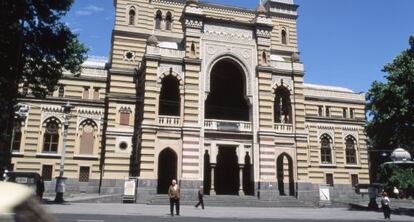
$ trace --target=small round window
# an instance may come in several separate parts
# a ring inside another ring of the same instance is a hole
[[[119,144],[119,148],[122,150],[126,150],[128,147],[128,146],[127,142],[122,142]]]

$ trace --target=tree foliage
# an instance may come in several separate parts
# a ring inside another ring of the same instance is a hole
[[[381,172],[381,181],[382,183],[383,181],[385,190],[389,192],[390,193],[392,193],[394,187],[396,187],[406,193],[411,191],[414,186],[414,168],[406,167],[401,167],[393,164],[388,166],[384,167]]]
[[[393,62],[384,66],[383,71],[387,73],[385,77],[386,83],[375,81],[372,85],[367,95],[368,104],[367,109],[368,114],[373,119],[367,123],[366,131],[374,148],[383,149],[394,149],[398,147],[402,147],[413,152],[414,144],[414,36],[411,36],[409,41],[410,47],[395,58]]]
[[[73,0],[1,0],[0,5],[0,94],[0,135],[0,148],[5,149],[9,143],[9,135],[11,131],[10,123],[13,119],[13,107],[16,103],[18,97],[25,96],[18,93],[19,86],[25,85],[34,96],[41,97],[54,90],[59,80],[62,76],[63,70],[67,70],[75,74],[80,72],[80,65],[85,60],[87,50],[85,46],[79,42],[77,37],[61,19],[71,7]]]

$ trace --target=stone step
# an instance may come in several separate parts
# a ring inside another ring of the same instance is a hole
[[[314,207],[314,205],[310,203],[306,203],[302,201],[300,201],[293,197],[287,196],[282,196],[276,200],[270,201],[265,201],[257,199],[257,197],[249,196],[222,196],[205,196],[204,200],[205,206],[220,206],[243,207]],[[148,205],[169,205],[169,198],[165,195],[158,195],[153,197],[150,201],[147,202]],[[182,205],[194,205],[198,200],[191,201],[187,200],[183,200],[179,203]]]

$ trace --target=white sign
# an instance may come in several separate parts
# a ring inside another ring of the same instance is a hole
[[[330,199],[330,193],[329,188],[324,187],[320,187],[320,200],[323,201],[329,201]]]
[[[124,189],[124,196],[135,196],[136,180],[127,180],[126,182],[125,180]]]

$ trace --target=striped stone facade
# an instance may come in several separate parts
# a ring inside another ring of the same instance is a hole
[[[45,100],[23,99],[28,103],[40,107],[31,109],[23,135],[24,152],[16,153],[13,162],[17,171],[41,171],[41,165],[49,162],[54,166],[53,175],[57,176],[58,153],[45,157],[39,149],[42,143],[36,140],[42,137],[39,128],[44,122],[44,113],[53,112],[53,107],[68,99],[76,103],[76,113],[87,109],[101,121],[96,121],[99,144],[89,158],[77,158],[79,122],[76,118],[71,119],[69,133],[69,144],[66,177],[79,181],[80,166],[91,166],[90,178],[99,180],[95,183],[103,193],[120,193],[123,188],[123,181],[130,176],[139,177],[138,196],[145,200],[158,193],[163,180],[171,175],[180,181],[184,197],[192,198],[200,185],[204,185],[205,191],[212,195],[225,192],[228,187],[221,185],[226,180],[225,167],[238,167],[232,171],[239,195],[254,195],[264,199],[273,200],[282,195],[293,195],[300,199],[315,201],[319,198],[319,188],[329,183],[332,197],[351,194],[353,183],[369,183],[366,137],[364,133],[365,113],[365,96],[343,88],[304,84],[304,65],[299,61],[296,23],[298,6],[291,1],[268,0],[256,10],[238,8],[195,1],[173,0],[114,0],[116,14],[111,53],[106,69],[99,67],[100,77],[86,78],[91,70],[85,68],[85,78],[73,79],[66,75],[61,83],[69,85],[66,99],[51,97]],[[239,120],[207,118],[208,105],[206,101],[214,92],[213,76],[220,64],[235,66],[243,80],[243,96],[248,108],[248,120]],[[165,115],[160,113],[160,105],[163,101],[162,94],[167,78],[176,81],[179,109],[179,115]],[[99,101],[82,100],[79,95],[87,84],[101,88]],[[236,157],[227,163],[226,157]]]

